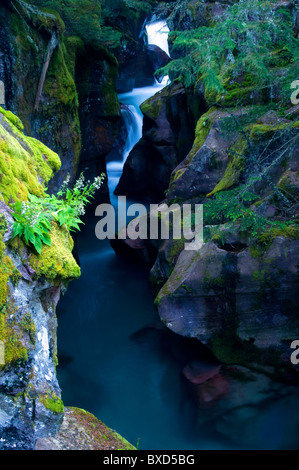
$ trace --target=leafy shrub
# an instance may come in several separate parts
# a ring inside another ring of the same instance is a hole
[[[51,236],[52,222],[57,221],[61,227],[63,224],[70,231],[80,230],[81,218],[85,212],[85,207],[94,196],[95,193],[101,186],[105,175],[95,178],[94,183],[86,182],[83,173],[72,189],[68,189],[68,178],[64,183],[57,195],[48,195],[44,198],[40,198],[30,194],[28,202],[16,202],[14,206],[13,216],[15,221],[13,227],[13,239],[17,236],[23,239],[27,246],[32,245],[40,255],[43,244],[51,246]]]

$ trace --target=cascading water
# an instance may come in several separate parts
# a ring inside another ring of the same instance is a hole
[[[140,109],[140,105],[145,101],[163,89],[169,84],[169,77],[165,76],[159,83],[156,79],[152,86],[136,88],[129,92],[118,95],[120,103],[124,105],[122,109],[122,115],[126,127],[127,137],[121,161],[111,161],[107,163],[107,169],[108,183],[111,203],[117,210],[117,198],[113,195],[122,173],[125,162],[130,152],[142,136],[143,115]],[[162,21],[158,21],[146,25],[146,29],[148,37],[148,43],[158,46],[169,55],[168,41],[167,40],[169,30],[166,23]],[[119,210],[126,210],[122,206]]]
[[[122,115],[126,128],[127,136],[122,156],[122,160],[118,161],[111,161],[107,163],[108,187],[109,187],[110,199],[113,206],[117,206],[117,198],[113,195],[122,173],[124,164],[129,154],[132,149],[142,136],[142,123],[143,121],[142,114],[138,108],[131,104],[129,104],[121,109]]]
[[[143,87],[133,89],[131,92],[119,94],[119,102],[125,105],[122,109],[122,116],[124,120],[127,132],[127,138],[123,152],[123,157],[121,162],[112,161],[107,164],[107,171],[110,196],[112,196],[122,172],[124,164],[129,154],[132,149],[142,136],[143,115],[140,109],[140,105],[145,101],[160,91],[169,84],[169,77],[165,76],[160,83],[156,79],[153,86]],[[168,28],[165,27],[166,23],[162,22],[156,22],[147,26],[147,29],[149,41],[157,41],[148,43],[152,44],[156,44],[169,55],[166,32]]]
[[[152,44],[157,46],[165,52],[169,57],[170,55],[168,41],[169,28],[168,27],[165,21],[158,21],[147,24],[146,27],[147,34],[148,40],[148,44]]]

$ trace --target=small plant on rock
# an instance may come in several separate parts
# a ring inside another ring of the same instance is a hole
[[[43,244],[51,246],[51,235],[52,223],[56,221],[60,226],[64,226],[70,231],[80,230],[81,219],[85,212],[85,206],[90,203],[96,192],[101,186],[104,179],[104,174],[95,178],[94,182],[86,181],[82,173],[72,189],[68,189],[69,177],[66,179],[57,195],[46,195],[44,199],[33,195],[29,195],[29,200],[21,202],[19,201],[15,202],[13,214],[14,219],[13,232],[13,238],[19,236],[29,247],[31,244],[40,255]]]

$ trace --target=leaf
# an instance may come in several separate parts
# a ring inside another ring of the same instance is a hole
[[[23,226],[19,223],[15,223],[13,226],[13,238],[15,238],[17,236],[21,237],[23,233]]]
[[[36,238],[35,239],[34,246],[36,250],[39,254],[41,254],[42,248],[42,242],[40,238],[38,237]]]
[[[26,226],[24,232],[25,241],[28,246],[30,238],[31,233],[30,228],[29,226]]]
[[[49,234],[45,232],[45,233],[42,234],[41,237],[43,243],[49,246],[51,246],[52,242],[51,239],[50,234]]]

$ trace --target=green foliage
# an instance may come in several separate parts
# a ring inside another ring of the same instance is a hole
[[[281,233],[281,231],[287,231],[284,233],[289,233],[290,227],[294,227],[294,222],[273,221],[266,217],[259,214],[252,209],[252,204],[260,198],[250,190],[248,185],[244,185],[232,190],[220,192],[214,198],[207,201],[204,206],[204,226],[212,226],[225,224],[233,230],[237,227],[240,231],[249,235],[254,238],[258,237],[263,240],[262,234],[267,233]],[[218,228],[212,228],[208,227],[206,230],[206,236],[218,236],[220,233]],[[298,228],[294,231],[298,234]]]
[[[99,43],[101,42],[102,29],[101,2],[97,0],[31,0],[31,2],[40,7],[45,7],[57,11],[64,20],[66,27],[66,33],[71,36],[79,36],[86,44]]]
[[[66,180],[57,195],[46,195],[43,199],[33,195],[29,195],[29,201],[15,202],[13,216],[15,221],[13,227],[13,238],[18,237],[22,238],[29,247],[31,244],[40,255],[43,245],[51,246],[51,238],[52,222],[57,221],[60,227],[64,226],[70,231],[80,230],[79,225],[83,223],[81,219],[85,212],[85,207],[100,187],[103,181],[104,175],[96,178],[92,184],[88,181],[86,184],[82,173],[72,190],[67,188],[68,180]]]
[[[50,231],[51,229],[51,220],[54,218],[50,211],[44,211],[45,208],[42,203],[43,200],[36,197],[37,196],[29,195],[29,202],[24,202],[17,201],[15,204],[13,215],[15,222],[13,226],[13,238],[18,236],[24,240],[27,245],[32,244],[38,253],[41,253],[43,243],[47,245],[51,245]]]
[[[289,11],[279,9],[275,1],[267,1],[249,0],[245,2],[239,2],[227,8],[226,16],[213,27],[201,27],[195,30],[180,32],[171,32],[170,41],[173,45],[173,50],[179,58],[173,60],[163,69],[163,73],[168,74],[173,78],[180,77],[186,86],[195,85],[200,78],[202,82],[209,102],[217,102],[219,96],[227,93],[233,89],[238,88],[244,93],[244,86],[248,89],[257,88],[270,87],[277,84],[284,87],[289,97],[289,89],[298,59],[298,39],[294,38],[292,27],[292,18]],[[277,67],[288,65],[287,74],[276,74]]]
[[[151,7],[150,2],[135,0],[38,0],[30,0],[30,2],[40,7],[45,7],[49,9],[57,11],[65,23],[66,29],[66,34],[70,36],[76,36],[82,39],[85,44],[96,46],[102,45],[108,48],[113,49],[119,46],[122,34],[118,29],[117,22],[117,18],[135,16],[136,12],[143,11],[149,12]]]

